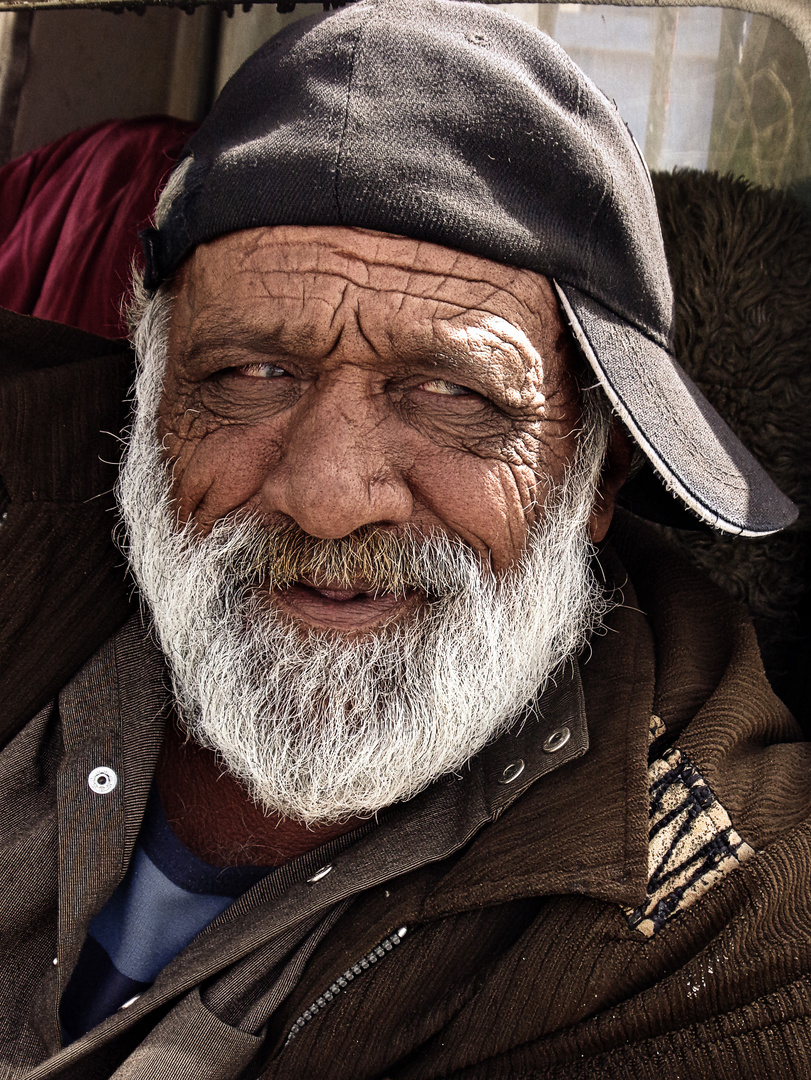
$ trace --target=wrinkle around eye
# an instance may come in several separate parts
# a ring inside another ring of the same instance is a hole
[[[268,364],[269,368],[280,371],[278,375],[246,374],[234,366],[220,371],[200,382],[195,389],[193,399],[200,411],[218,422],[232,423],[261,422],[269,417],[290,407],[299,399],[302,388],[300,382],[285,369],[278,369],[276,364]],[[262,364],[251,364],[253,368],[266,366]]]
[[[473,452],[478,456],[501,457],[500,449],[513,433],[513,425],[477,393],[472,391],[461,397],[447,396],[424,391],[416,395],[412,392],[403,395],[396,402],[397,411],[404,422],[435,445],[444,446],[457,450]],[[481,456],[480,449],[486,443],[489,450]],[[457,401],[461,407],[454,407]]]

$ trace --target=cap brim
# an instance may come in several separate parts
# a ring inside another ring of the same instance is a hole
[[[554,281],[562,308],[576,339],[617,412],[667,488],[680,497],[693,512],[716,529],[746,536],[762,536],[781,530],[796,520],[798,510],[792,501],[783,494],[666,349],[584,293],[565,283]]]

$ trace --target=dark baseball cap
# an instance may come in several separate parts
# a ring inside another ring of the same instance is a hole
[[[789,526],[798,513],[682,370],[672,354],[673,299],[650,176],[637,146],[615,107],[549,37],[487,5],[450,0],[362,0],[340,11],[297,22],[267,42],[235,74],[182,154],[188,161],[183,186],[158,228],[143,231],[148,290],[169,279],[195,246],[236,230],[275,225],[345,225],[426,240],[541,273],[553,280],[565,319],[617,412],[666,486],[704,521],[728,532],[759,536]]]

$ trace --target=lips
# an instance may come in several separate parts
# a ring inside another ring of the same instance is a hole
[[[413,608],[417,595],[410,590],[406,595],[372,589],[368,581],[358,581],[349,587],[336,581],[320,580],[317,586],[312,579],[300,579],[292,585],[273,591],[274,601],[279,609],[305,625],[337,630],[350,634],[361,633],[406,613]]]
[[[326,599],[341,603],[359,599],[366,600],[374,600],[390,594],[370,588],[366,582],[359,582],[350,588],[336,582],[323,582],[317,585],[311,580],[301,579],[296,585]]]
[[[304,586],[312,589],[312,591],[327,599],[339,602],[344,602],[354,600],[358,598],[366,599],[372,598],[370,593],[354,590],[317,588],[309,586]]]

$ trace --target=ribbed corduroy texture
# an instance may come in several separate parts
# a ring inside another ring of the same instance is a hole
[[[0,479],[10,499],[0,524],[0,746],[64,684],[98,644],[102,622],[105,636],[113,632],[131,612],[129,589],[121,573],[123,558],[109,542],[115,523],[113,489],[122,448],[117,436],[127,417],[126,399],[134,371],[128,347],[61,325],[0,310]]]

